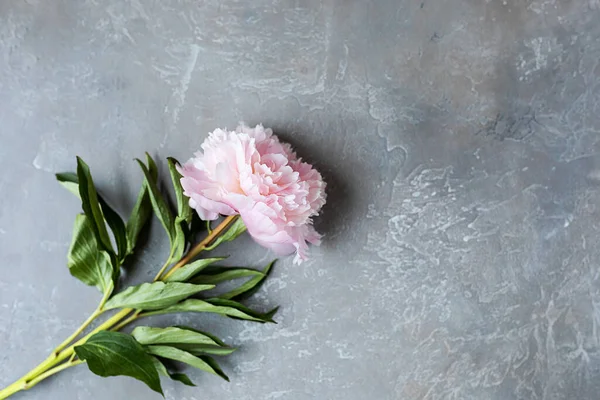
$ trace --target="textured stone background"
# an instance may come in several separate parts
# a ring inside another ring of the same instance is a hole
[[[329,203],[318,225],[327,238],[309,262],[297,268],[286,258],[252,304],[263,309],[280,303],[279,324],[267,326],[187,315],[176,320],[212,330],[241,349],[223,363],[233,383],[190,370],[199,389],[164,383],[167,399],[305,400],[378,399],[597,399],[600,392],[600,249],[600,2],[596,0],[375,0],[78,1],[3,0],[0,4],[0,189],[0,385],[8,384],[43,358],[94,309],[99,294],[70,277],[64,263],[78,202],[54,182],[52,172],[73,169],[75,154],[87,159],[104,194],[125,214],[131,208],[142,177],[132,159],[147,150],[158,157],[187,158],[211,129],[260,122],[272,127],[322,170],[330,184]],[[80,366],[15,399],[160,399],[139,383],[126,378],[99,379]],[[165,239],[156,224],[131,282],[151,275],[167,254]],[[231,252],[238,259],[262,267],[272,256],[245,237]]]

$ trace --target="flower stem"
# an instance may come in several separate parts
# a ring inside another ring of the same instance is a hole
[[[207,247],[226,229],[240,216],[237,215],[233,215],[227,217],[214,229],[199,243],[188,252],[178,263],[174,265],[172,269],[165,274],[160,280],[166,279],[178,269],[187,264],[190,260],[201,252]]]
[[[102,299],[100,303],[96,309],[80,327],[70,336],[66,339],[57,347],[55,349],[53,353],[57,355],[83,332],[89,325],[93,321],[104,312],[103,308],[108,298],[112,294],[113,286],[112,282],[110,286],[107,290]]]
[[[0,391],[0,400],[3,400],[16,393],[20,391],[27,390],[33,387],[45,379],[63,370],[80,364],[85,361],[79,360],[71,360],[58,366],[50,369],[40,374],[32,379],[27,379],[27,376],[22,377],[22,378]]]
[[[3,400],[16,393],[22,390],[26,390],[24,388],[24,383],[21,379],[8,386],[2,390],[0,390],[0,400]]]
[[[165,263],[161,268],[155,277],[153,281],[155,282],[159,280],[162,274],[163,274],[170,264],[171,254]]]
[[[57,355],[75,339],[80,335],[87,326],[100,315],[105,311],[96,309],[80,327],[62,343],[52,352]]]
[[[222,221],[215,229],[209,231],[209,235],[188,252],[168,273],[161,277],[169,264],[169,261],[166,262],[154,279],[153,281],[164,280],[170,276],[174,271],[188,263],[191,259],[205,249],[209,245],[228,227],[236,220],[238,216],[229,216]],[[136,310],[134,314],[133,314],[123,321],[114,326],[111,330],[118,331],[127,325],[139,318],[147,314],[141,314],[143,310]]]
[[[67,368],[83,363],[85,361],[75,359],[75,347],[83,344],[92,336],[101,331],[111,330],[116,331],[121,329],[130,323],[141,317],[146,316],[142,311],[129,308],[123,309],[115,314],[82,338],[71,344],[97,317],[104,313],[104,305],[112,293],[112,287],[105,292],[102,300],[97,308],[83,324],[71,335],[60,344],[47,358],[17,381],[0,391],[0,400],[3,400],[20,391],[29,389],[45,379]],[[185,265],[194,257],[205,249],[239,217],[235,215],[226,218],[199,243],[195,246],[165,274],[164,273],[170,264],[168,260],[163,266],[153,281],[164,280],[175,271]]]
[[[142,310],[136,310],[136,312],[123,321],[122,321],[112,328],[110,329],[113,331],[118,331],[127,325],[139,318],[140,315]]]
[[[80,360],[71,360],[47,371],[35,378],[25,384],[25,390],[32,388],[34,386],[43,380],[65,369],[84,363],[86,361]]]

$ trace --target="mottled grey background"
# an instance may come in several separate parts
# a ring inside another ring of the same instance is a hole
[[[327,239],[300,268],[285,259],[252,304],[261,309],[280,304],[279,325],[260,325],[187,314],[176,320],[212,330],[241,350],[223,362],[232,383],[188,369],[199,388],[188,388],[164,381],[167,399],[305,400],[370,399],[598,399],[600,391],[600,152],[600,0],[342,0],[78,1],[4,0],[0,2],[0,385],[7,385],[39,361],[92,311],[100,296],[69,276],[64,262],[78,201],[53,181],[53,172],[73,169],[75,154],[87,159],[103,193],[125,214],[131,208],[142,177],[132,159],[148,151],[162,159],[169,155],[185,160],[214,127],[234,127],[240,120],[272,127],[322,170],[329,183],[329,203],[318,225]],[[81,365],[15,399],[160,399],[141,384],[128,378],[97,378]],[[152,275],[166,255],[166,239],[156,223],[131,283]],[[262,266],[273,256],[245,238],[227,252],[254,266]]]

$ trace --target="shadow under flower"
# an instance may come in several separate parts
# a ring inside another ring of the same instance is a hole
[[[272,130],[281,140],[290,144],[299,156],[305,161],[313,165],[321,174],[327,185],[326,189],[327,201],[319,215],[314,220],[315,229],[323,235],[323,242],[333,246],[338,244],[346,227],[353,225],[348,220],[352,215],[356,215],[356,198],[350,189],[349,175],[345,175],[340,171],[349,171],[349,161],[339,157],[332,157],[331,149],[323,145],[322,137],[311,142],[309,137],[296,131],[280,129],[276,125]]]

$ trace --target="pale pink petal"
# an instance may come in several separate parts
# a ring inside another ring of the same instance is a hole
[[[312,166],[298,158],[289,144],[280,142],[271,130],[259,125],[252,128],[242,124],[234,132],[218,129],[211,133],[201,146],[203,151],[199,152],[178,170],[182,175],[181,183],[186,196],[190,197],[190,206],[196,210],[202,219],[213,220],[219,216],[240,214],[251,236],[260,244],[279,254],[290,254],[296,252],[295,262],[306,260],[308,253],[308,243],[319,245],[320,236],[312,227],[312,217],[318,214],[326,200],[325,185],[320,174]]]
[[[192,209],[196,210],[199,216],[202,220],[209,221],[217,219],[219,215],[215,212],[214,211],[210,211],[200,206],[196,200],[193,198],[198,198],[201,196],[199,195],[191,195],[194,197],[190,197],[189,204]]]
[[[193,195],[192,198],[197,202],[198,206],[206,210],[210,210],[212,212],[217,215],[217,217],[211,218],[208,220],[213,220],[217,218],[219,214],[224,215],[236,215],[237,213],[233,208],[222,202],[214,201],[201,195]]]

